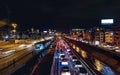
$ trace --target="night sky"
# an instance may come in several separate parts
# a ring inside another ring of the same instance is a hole
[[[12,22],[16,22],[19,26],[19,28],[24,30],[25,29],[30,29],[31,27],[38,28],[42,30],[49,29],[65,30],[68,30],[72,28],[89,28],[93,26],[99,25],[102,18],[112,18],[116,19],[120,17],[120,0],[18,0],[1,0],[0,5],[0,19],[7,18],[8,18],[9,15],[9,20]]]

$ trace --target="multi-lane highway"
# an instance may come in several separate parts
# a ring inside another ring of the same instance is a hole
[[[25,64],[25,62],[26,62],[32,57],[32,53],[34,49],[33,48],[35,47],[32,46],[27,48],[21,49],[17,46],[14,48],[13,49],[14,50],[16,50],[12,53],[10,53],[8,51],[12,49],[12,48],[13,47],[9,47],[7,51],[5,51],[9,53],[6,54],[2,54],[1,58],[0,59],[0,71],[1,69],[0,74],[2,75],[6,75],[18,68],[19,66]]]
[[[33,64],[32,67],[32,69],[29,67],[32,74],[31,75],[50,75],[83,75],[81,74],[88,75],[115,75],[119,73],[114,73],[117,71],[112,69],[110,65],[105,63],[102,60],[104,59],[108,59],[108,61],[112,61],[112,59],[104,55],[96,52],[91,50],[92,49],[91,48],[91,47],[84,45],[81,44],[77,45],[73,40],[72,44],[70,40],[64,40],[60,37],[58,37],[55,42],[53,46],[53,43],[48,50],[44,50],[44,52],[36,58],[30,61],[37,61]],[[0,75],[6,75],[11,73],[18,69],[24,65],[25,65],[28,60],[33,57],[34,52],[33,47],[34,49],[34,46],[29,44],[17,44],[14,46],[15,45],[11,45],[11,47],[7,46],[5,48],[9,49],[7,50],[2,51],[5,52],[13,49],[16,51],[12,54],[8,56],[4,57],[0,59]],[[27,75],[28,73],[24,73],[19,74],[20,71],[16,71],[16,72],[12,74],[15,75],[15,73],[20,75],[24,74]],[[110,64],[114,65],[115,64],[114,62],[118,63],[114,60]],[[4,48],[4,46],[1,46],[1,48]],[[36,65],[34,65],[36,63],[39,63]],[[96,48],[92,48],[93,49],[95,49]],[[104,58],[101,58],[102,56]],[[103,59],[101,60],[99,58]],[[28,63],[31,64],[31,62]],[[27,67],[28,68],[29,64]],[[21,70],[22,71],[25,69]],[[42,54],[42,58],[41,56]],[[39,58],[40,56],[40,60]],[[105,62],[107,62],[106,60]],[[33,70],[33,66],[34,68]],[[118,67],[117,65],[116,67]],[[29,71],[29,75],[30,73]],[[100,56],[97,56],[98,55]]]
[[[48,52],[39,63],[36,68],[33,72],[32,75],[44,75],[42,74],[47,75],[83,75],[81,74],[86,75],[114,75],[118,74],[119,75],[112,67],[107,64],[103,62],[98,58],[97,59],[95,55],[99,55],[99,57],[105,57],[108,58],[104,55],[101,55],[98,53],[94,51],[94,52],[87,46],[78,45],[81,47],[76,46],[73,41],[71,44],[71,41],[66,41],[61,38],[57,38],[57,40],[55,44],[55,48],[49,49]],[[89,49],[87,53],[86,49]],[[108,61],[112,60],[110,59],[112,58],[108,59]],[[50,67],[51,69],[51,74],[50,71]],[[113,62],[115,62],[114,59]],[[111,61],[110,65],[112,63]],[[94,49],[96,48],[91,48]],[[52,50],[52,55],[51,53]],[[104,59],[106,58],[102,58]]]
[[[2,45],[0,46],[1,50],[1,51],[0,54],[1,52],[0,59],[0,75],[5,75],[9,74],[13,72],[22,66],[30,59],[33,57],[34,49],[34,43],[37,42],[41,42],[39,40],[35,40],[30,42],[29,40],[29,43],[24,43],[20,44],[16,43],[18,44],[8,44]]]
[[[85,66],[84,64],[76,55],[64,40],[60,39],[60,42],[59,40],[56,46],[56,51],[55,51],[53,63],[51,71],[51,75],[96,75],[94,74],[98,75],[95,73],[94,72],[94,71],[89,70],[87,66],[86,68],[86,64]]]
[[[35,65],[33,70],[31,74],[29,75],[50,75],[52,63],[53,63],[53,58],[55,50],[55,46],[57,41],[54,41],[50,46],[48,50],[44,51],[46,52],[39,60],[38,64]]]

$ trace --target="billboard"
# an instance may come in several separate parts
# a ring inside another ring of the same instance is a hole
[[[101,24],[109,24],[107,25],[112,24],[114,23],[114,20],[112,19],[101,19]]]

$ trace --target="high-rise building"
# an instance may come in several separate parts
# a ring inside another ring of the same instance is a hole
[[[83,35],[83,39],[88,41],[89,40],[91,39],[91,33],[90,35],[89,31],[85,30],[82,31]]]
[[[72,29],[70,32],[71,34],[74,38],[78,39],[82,38],[83,40],[83,33],[84,29]]]
[[[109,44],[113,44],[114,40],[114,35],[113,31],[106,31],[105,34],[105,43]]]
[[[90,35],[95,37],[91,39],[95,40],[93,42],[95,45],[97,41],[98,44],[99,43],[100,46],[101,44],[105,43],[105,29],[101,27],[94,27],[93,29],[93,33],[95,34]]]
[[[114,44],[118,46],[120,46],[120,30],[116,30],[114,33]]]

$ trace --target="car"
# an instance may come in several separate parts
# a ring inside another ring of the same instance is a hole
[[[67,51],[69,55],[69,53],[72,53],[72,51]]]
[[[82,67],[83,67],[82,63],[81,62],[77,60],[77,61],[74,62],[74,66],[75,68]]]
[[[67,52],[71,50],[69,49],[67,49]]]
[[[71,75],[70,71],[68,66],[63,66],[65,67],[62,67],[61,71],[61,75]]]
[[[69,56],[72,57],[75,55],[73,53],[69,53]]]
[[[64,61],[68,61],[68,59],[66,58],[64,58],[60,60]]]
[[[61,65],[63,66],[67,66],[68,64],[68,59],[67,58],[63,58],[61,61]]]
[[[80,67],[79,70],[78,75],[88,75],[88,74],[87,70],[83,67]]]
[[[68,51],[68,53],[67,51],[68,55],[73,55],[72,51]]]
[[[65,58],[65,55],[60,55],[60,58],[61,60]]]
[[[64,55],[66,55],[64,53],[60,53],[59,56]]]
[[[77,59],[74,55],[72,58],[73,63],[75,61],[77,61]]]
[[[3,53],[3,54],[10,55],[16,52],[14,51],[16,50],[9,50],[4,52]]]

